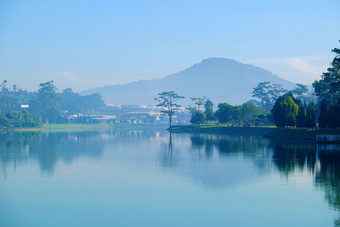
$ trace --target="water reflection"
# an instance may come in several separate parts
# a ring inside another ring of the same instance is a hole
[[[191,151],[199,151],[196,153],[200,154],[203,153],[207,159],[211,159],[213,155],[214,147],[214,143],[213,139],[209,136],[204,136],[196,135],[192,135],[190,136],[191,146]]]
[[[319,170],[315,176],[315,185],[320,188],[322,188],[325,192],[325,198],[329,205],[331,207],[336,210],[340,210],[340,149],[336,150],[326,152],[326,151],[322,152],[318,152],[318,157],[320,161],[320,166]],[[340,215],[335,222],[335,226],[340,226]]]
[[[172,133],[169,133],[168,140],[168,142],[167,143],[163,142],[161,146],[161,151],[159,155],[159,162],[162,167],[171,168],[176,167],[178,164],[180,156],[180,154],[176,147],[173,143],[172,137]]]
[[[305,142],[281,140],[268,140],[261,137],[251,136],[211,135],[202,135],[198,134],[190,136],[191,146],[190,152],[194,151],[199,156],[203,153],[208,160],[212,159],[215,153],[219,154],[219,158],[225,158],[232,159],[236,157],[241,157],[245,160],[252,160],[254,165],[259,170],[268,170],[268,168],[274,168],[288,178],[292,175],[298,173],[308,173],[312,178],[316,187],[322,189],[325,194],[325,200],[333,210],[340,210],[340,145],[317,145],[312,142]],[[218,174],[215,172],[214,176],[209,175],[205,180],[210,178],[214,179],[213,185],[217,186],[225,186],[231,183],[238,183],[244,180],[249,180],[250,177],[243,178],[242,173],[254,169],[239,164],[236,171],[223,167]],[[340,226],[340,217],[334,221],[334,226]],[[204,171],[210,171],[206,167]],[[228,174],[228,171],[234,174]],[[198,177],[196,173],[195,177]],[[224,182],[220,184],[218,182]]]
[[[296,171],[301,172],[305,170],[309,171],[310,175],[314,177],[314,182],[315,186],[324,190],[325,192],[325,198],[329,205],[336,210],[340,210],[340,148],[338,145],[330,146],[322,146],[318,145],[318,149],[316,149],[316,145],[313,143],[289,142],[285,141],[272,141],[271,145],[273,148],[273,161],[277,169],[282,173],[288,177]]]
[[[164,137],[166,131],[162,132],[151,130],[121,130],[117,131],[97,132],[94,131],[84,132],[56,132],[52,133],[36,132],[20,132],[0,133],[0,175],[6,177],[8,168],[13,167],[14,169],[19,165],[23,165],[29,161],[38,162],[41,173],[45,175],[53,175],[56,165],[60,162],[71,165],[73,161],[81,157],[88,157],[95,160],[100,159],[104,152],[104,148],[109,146],[111,149],[117,147],[125,147],[129,145],[137,147],[143,143],[147,143],[152,144],[159,140],[167,140],[167,137]]]
[[[324,189],[326,193],[325,197],[333,208],[340,210],[340,151],[334,151],[332,152],[319,152],[318,157],[320,161],[320,166],[319,170],[315,176],[315,185],[319,187]]]
[[[311,173],[309,174],[314,174],[317,166],[317,158],[316,151],[314,143],[310,143],[295,141],[288,141],[272,140],[270,145],[273,150],[272,160],[278,170],[282,173],[287,176],[297,170],[301,172],[306,169]]]
[[[7,176],[7,167],[8,169],[11,163],[15,169],[17,164],[21,165],[30,160],[39,162],[39,167],[41,172],[48,175],[52,175],[56,164],[60,160],[67,164],[71,164],[73,160],[81,156],[88,156],[92,158],[98,159],[101,155],[103,151],[103,143],[101,143],[101,138],[100,133],[96,132],[60,133],[50,133],[28,132],[15,132],[11,133],[5,133],[0,135],[0,161],[2,175]]]
[[[261,137],[253,136],[208,135],[198,134],[169,134],[168,142],[162,144],[159,161],[162,167],[171,168],[173,172],[177,172],[207,187],[218,188],[230,187],[259,177],[263,177],[270,169],[270,150],[266,149],[269,142]],[[190,143],[187,145],[188,139]]]
[[[38,165],[43,174],[52,176],[58,163],[62,162],[70,165],[81,157],[87,157],[99,161],[107,147],[111,153],[113,159],[132,163],[138,159],[147,156],[147,165],[153,164],[157,167],[188,178],[205,187],[217,189],[230,187],[262,178],[267,175],[279,173],[287,178],[297,174],[306,174],[312,178],[314,187],[323,191],[325,196],[325,200],[331,209],[340,210],[340,145],[318,145],[308,142],[269,140],[259,136],[241,135],[214,135],[192,134],[169,134],[165,131],[143,130],[128,130],[124,131],[96,132],[58,133],[25,132],[21,133],[6,133],[0,134],[0,176],[7,176],[8,169],[13,168],[32,162]],[[340,217],[334,221],[335,226],[340,224]],[[129,146],[129,152],[122,154]],[[149,150],[141,152],[142,147]],[[118,148],[119,152],[111,152]]]
[[[273,161],[277,169],[288,177],[296,171],[301,172],[305,170],[309,171],[310,175],[314,176],[314,185],[318,188],[323,190],[325,194],[325,200],[331,208],[340,211],[340,145],[317,145],[313,143],[292,142],[282,141],[272,141],[273,153]],[[334,226],[340,226],[340,216],[334,220]]]
[[[200,151],[196,153],[201,153],[202,149],[203,149],[205,155],[208,159],[213,157],[214,151],[217,152],[219,158],[237,157],[240,156],[246,159],[253,161],[258,168],[263,170],[266,169],[269,163],[270,155],[270,150],[266,149],[268,148],[269,141],[259,136],[237,135],[239,136],[225,135],[203,135],[198,134],[194,135],[191,135],[190,139],[191,141],[191,151]]]
[[[29,158],[28,154],[29,152],[29,144],[33,142],[36,138],[40,136],[40,132],[22,132],[18,133],[0,133],[0,171],[6,178],[7,174],[7,169],[12,163],[14,170],[18,164],[20,165],[26,162]]]

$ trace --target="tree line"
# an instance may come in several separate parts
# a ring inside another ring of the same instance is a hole
[[[330,66],[325,73],[323,73],[320,80],[317,80],[312,84],[314,88],[315,93],[318,97],[319,101],[319,115],[318,120],[320,128],[340,128],[340,48],[335,48],[331,51],[336,55],[330,65]]]
[[[314,103],[315,102],[307,103],[302,104],[301,100],[295,98],[292,93],[288,93],[278,98],[273,107],[271,111],[274,121],[275,125],[278,127],[285,127],[287,126],[303,128],[314,128],[316,124],[316,107]]]
[[[191,113],[191,117],[190,122],[193,124],[199,124],[211,122],[227,123],[231,123],[233,125],[256,125],[269,122],[268,118],[269,116],[267,112],[257,107],[254,102],[248,102],[238,106],[234,106],[227,103],[219,103],[218,108],[215,112],[214,110],[212,101],[205,97],[192,97],[191,100],[194,101],[194,106],[190,106],[187,108]],[[170,127],[172,124],[172,118],[175,114],[175,111],[182,106],[178,104],[177,101],[186,97],[178,95],[175,91],[165,92],[159,93],[159,97],[154,99],[159,102],[157,105],[166,108],[161,112],[169,117],[169,121]],[[202,111],[200,107],[204,107]]]
[[[296,88],[290,91],[285,90],[282,85],[276,84],[272,84],[269,80],[258,84],[253,91],[252,95],[260,101],[251,100],[241,105],[232,105],[226,102],[218,104],[216,112],[214,110],[212,101],[205,97],[193,97],[189,98],[195,103],[187,108],[191,113],[191,117],[190,122],[193,124],[200,124],[213,122],[235,126],[270,125],[274,122],[281,126],[285,125],[283,117],[279,116],[271,110],[273,109],[277,110],[277,113],[281,114],[279,108],[283,108],[282,104],[275,105],[277,101],[282,99],[282,94],[287,94],[287,96],[291,97],[289,101],[295,102],[299,104],[289,104],[295,106],[301,106],[299,118],[293,114],[291,125],[296,127],[297,120],[299,121],[298,125],[302,124],[305,128],[308,121],[309,123],[310,107],[307,107],[306,100],[313,100],[313,98],[309,92],[307,86],[300,84],[296,84]],[[171,127],[172,117],[174,116],[175,112],[180,106],[177,101],[186,97],[179,95],[173,91],[160,93],[158,98],[154,99],[160,103],[156,106],[161,106],[166,109],[161,113],[168,115]],[[294,94],[305,102],[303,102],[293,97]],[[284,105],[288,101],[284,98]],[[299,113],[298,108],[296,108],[296,113]],[[277,117],[276,122],[272,117]],[[307,108],[308,114],[305,110]]]
[[[60,93],[57,92],[58,88],[50,81],[40,84],[38,90],[34,92],[29,92],[21,90],[17,91],[10,91],[7,87],[7,79],[0,86],[0,127],[5,127],[9,128],[11,127],[18,128],[37,127],[44,123],[69,123],[72,119],[72,115],[79,114],[79,113],[86,114],[95,112],[105,105],[101,95],[97,94],[82,96],[74,92],[69,88],[65,89]],[[90,121],[84,117],[82,118],[87,121],[81,123],[83,123]],[[27,104],[24,108],[20,105]]]
[[[301,99],[295,99],[293,93],[288,93],[280,97],[275,103],[272,112],[275,123],[278,127],[292,126],[302,128],[314,128],[316,127],[324,129],[331,128],[340,128],[340,49],[335,47],[332,51],[336,55],[330,65],[326,72],[321,75],[321,79],[315,81],[312,85],[314,89],[314,93],[317,97],[317,103],[311,102],[302,104]]]

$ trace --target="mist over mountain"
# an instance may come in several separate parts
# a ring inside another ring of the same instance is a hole
[[[163,91],[175,91],[179,94],[187,98],[180,103],[185,104],[191,103],[190,97],[201,97],[206,96],[216,104],[226,102],[234,105],[244,103],[252,98],[251,93],[253,89],[259,82],[268,81],[275,83],[282,84],[285,88],[290,89],[295,87],[294,83],[279,77],[262,68],[247,64],[243,64],[232,59],[220,58],[209,58],[184,70],[160,79],[148,80],[143,80],[121,85],[111,85],[83,91],[79,94],[87,95],[99,92],[103,97],[106,104],[125,105],[155,105],[156,103],[153,98],[159,93]]]

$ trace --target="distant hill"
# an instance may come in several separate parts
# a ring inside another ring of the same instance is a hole
[[[155,105],[154,97],[157,97],[157,94],[163,91],[176,91],[177,93],[186,97],[182,104],[192,103],[189,97],[201,97],[206,96],[216,104],[223,102],[227,102],[234,105],[243,103],[251,99],[251,93],[253,89],[259,82],[268,81],[284,85],[285,88],[292,89],[295,85],[294,83],[281,78],[262,68],[246,64],[243,64],[231,59],[219,58],[209,58],[184,70],[160,79],[148,80],[142,80],[122,85],[111,85],[94,89],[86,90],[79,93],[83,95],[87,95],[99,92],[103,97],[106,104],[125,105]]]

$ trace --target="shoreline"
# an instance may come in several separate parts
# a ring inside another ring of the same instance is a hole
[[[315,129],[310,129],[288,128],[278,128],[274,126],[266,126],[260,127],[256,126],[250,127],[235,127],[224,125],[180,125],[176,126],[173,126],[167,129],[169,131],[173,133],[211,133],[232,134],[255,135],[262,136],[266,138],[272,139],[293,140],[316,141],[316,135],[340,135],[340,129],[328,129],[330,130],[322,129],[317,130]]]
[[[71,132],[92,131],[101,131],[122,130],[132,130],[151,129],[157,129],[162,128],[166,129],[167,128],[163,125],[155,125],[141,124],[135,125],[115,124],[47,124],[43,126],[45,130],[45,132]]]
[[[293,140],[298,140],[313,141],[317,142],[316,139],[317,135],[340,135],[340,130],[338,129],[308,129],[288,128],[277,128],[263,137],[268,138],[282,139]],[[325,143],[334,143],[330,141]]]
[[[25,132],[36,131],[48,133],[51,132],[71,132],[94,131],[101,131],[122,130],[131,130],[154,129],[166,129],[166,125],[151,125],[145,124],[135,125],[113,124],[114,125],[104,124],[46,124],[39,128],[9,128],[5,129],[1,128],[0,132]]]
[[[176,125],[178,126],[173,126],[167,129],[169,132],[174,133],[211,133],[216,134],[214,133],[223,134],[234,134],[253,135],[257,135],[262,136],[267,134],[274,130],[275,130],[275,128],[271,126],[255,127],[243,127],[239,126],[219,125]]]
[[[172,133],[190,133],[223,134],[244,135],[253,136],[262,136],[269,139],[291,140],[316,141],[316,135],[340,135],[340,129],[332,129],[328,130],[322,129],[317,130],[313,129],[285,128],[278,128],[274,126],[254,126],[248,127],[224,125],[223,124],[215,125],[217,124],[188,125],[176,125],[168,128],[164,125],[148,125],[144,124],[136,125],[115,124],[111,125],[105,124],[46,124],[39,128],[20,128],[0,129],[0,132],[47,132],[70,132],[93,131],[129,130],[158,129],[165,129]]]
[[[46,129],[42,128],[13,128],[9,129],[0,129],[0,132],[9,132],[7,131],[13,132],[28,131],[43,131]]]

